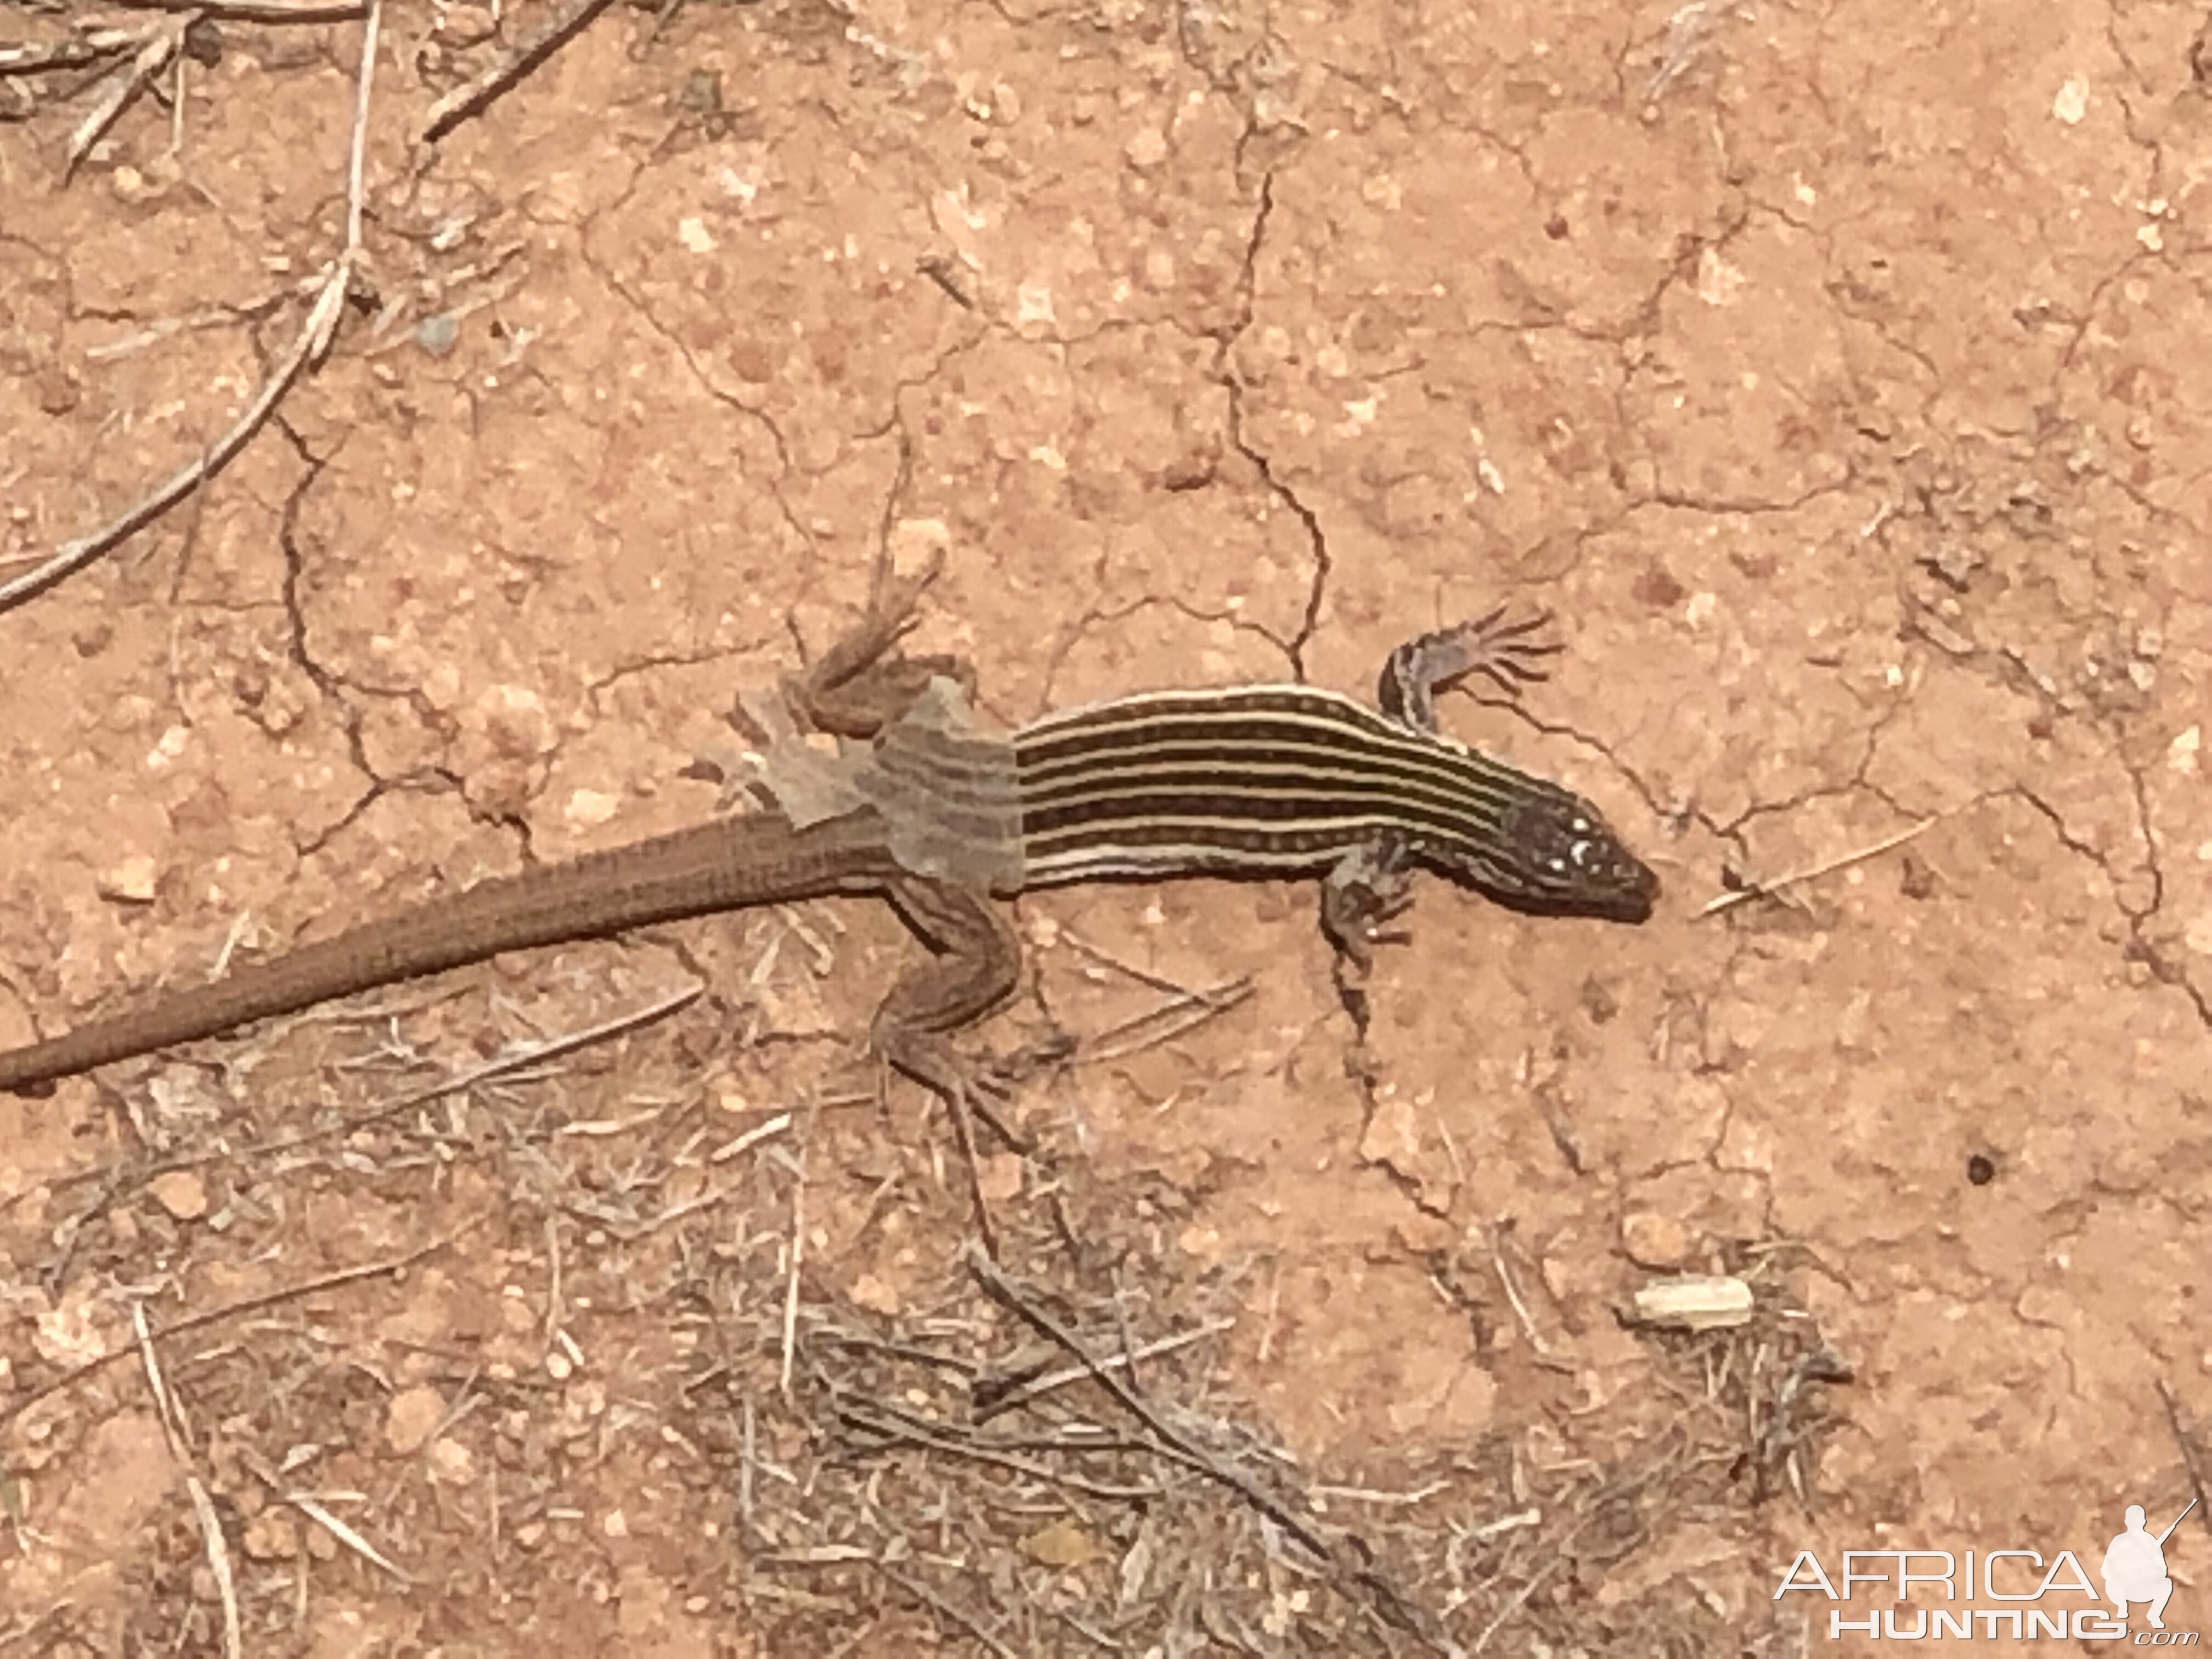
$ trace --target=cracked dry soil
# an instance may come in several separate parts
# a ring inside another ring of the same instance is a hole
[[[432,101],[544,24],[544,10],[394,2],[384,13],[367,143],[364,280],[333,345],[228,471],[93,567],[0,620],[0,1042],[58,1029],[118,994],[501,871],[696,821],[741,747],[724,713],[854,613],[874,552],[949,557],[918,642],[973,658],[997,719],[1143,686],[1296,677],[1357,690],[1401,637],[1513,597],[1556,609],[1569,648],[1523,714],[1449,698],[1447,726],[1589,794],[1666,875],[1662,914],[1641,929],[1516,917],[1431,880],[1348,1016],[1304,886],[1177,883],[1024,899],[1032,973],[993,1042],[1066,1030],[1078,1054],[1015,1092],[1038,1158],[984,1162],[1016,1261],[1091,1338],[1220,1449],[1361,1536],[1424,1617],[1395,1620],[1301,1567],[1280,1535],[1173,1459],[1106,1468],[1065,1440],[1112,1401],[1063,1389],[1060,1419],[955,1456],[956,1422],[1032,1340],[963,1275],[964,1182],[936,1115],[858,1058],[869,1008],[912,946],[878,907],[765,911],[501,961],[0,1106],[0,1652],[220,1651],[228,1601],[255,1650],[325,1654],[1307,1651],[1800,1652],[1829,1648],[1825,1607],[1770,1597],[1800,1549],[2073,1547],[2092,1560],[2129,1502],[2178,1513],[2212,1394],[2204,1224],[2212,1138],[2212,794],[2202,739],[2212,652],[2203,483],[2212,466],[2212,102],[2192,74],[2201,8],[2088,0],[1425,6],[771,1],[610,12],[436,145],[416,142]],[[340,245],[362,25],[234,16],[62,182],[82,79],[0,76],[0,577],[113,514],[231,422],[300,328],[300,289]],[[1750,1329],[1692,1338],[1629,1328],[1614,1307],[1656,1272],[1744,1270],[1762,1299]],[[699,986],[678,1011],[532,1067],[425,1099],[410,1089]],[[2191,1522],[2167,1546],[2182,1627],[2212,1620],[2212,1534]],[[1777,1422],[1778,1379],[1823,1344],[1855,1373]],[[1909,841],[1708,918],[1723,883],[1799,872],[1918,828]],[[0,33],[49,43],[101,19],[20,8]],[[134,1309],[159,1332],[160,1395],[132,1352]]]

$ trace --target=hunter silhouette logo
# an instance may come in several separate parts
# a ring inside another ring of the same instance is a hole
[[[2146,1530],[2143,1506],[2130,1505],[2124,1513],[2125,1529],[2112,1540],[2104,1557],[2101,1571],[2106,1592],[2122,1621],[2128,1620],[2130,1602],[2148,1603],[2147,1622],[2153,1630],[2165,1629],[2162,1615],[2174,1585],[2166,1573],[2163,1553],[2164,1542],[2197,1504],[2195,1498],[2164,1531],[2154,1536]]]
[[[2161,1531],[2150,1531],[2141,1504],[2125,1507],[2123,1530],[2112,1537],[2098,1564],[2102,1591],[2090,1576],[2094,1553],[2031,1547],[1951,1551],[1929,1547],[1845,1550],[1833,1574],[1813,1550],[1801,1551],[1783,1574],[1773,1600],[1806,1594],[1826,1603],[1827,1637],[1832,1642],[1850,1635],[1878,1640],[2061,1640],[2124,1643],[2134,1647],[2198,1647],[2200,1632],[2168,1630],[2164,1618],[2176,1584],[2168,1570],[2165,1547],[2200,1501],[2193,1498]],[[2130,1627],[2131,1608],[2142,1622]]]

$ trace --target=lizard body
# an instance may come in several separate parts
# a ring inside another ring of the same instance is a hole
[[[1338,694],[1296,684],[1143,694],[1049,714],[1008,735],[977,728],[958,684],[965,665],[896,652],[923,579],[897,586],[788,693],[812,726],[848,739],[842,755],[823,756],[768,710],[763,784],[777,806],[478,884],[457,896],[367,922],[0,1056],[0,1089],[19,1090],[346,995],[531,948],[749,906],[836,895],[881,895],[934,952],[898,980],[874,1017],[873,1046],[908,1074],[956,1100],[965,1081],[944,1038],[1005,1000],[1018,977],[1019,945],[994,898],[1070,881],[1179,875],[1324,875],[1323,924],[1340,948],[1361,958],[1379,921],[1402,907],[1412,867],[1428,865],[1520,908],[1638,922],[1649,916],[1659,884],[1586,800],[1437,733],[1434,690],[1474,672],[1507,689],[1541,677],[1530,623],[1500,623],[1500,614],[1412,641],[1391,657],[1379,713]]]

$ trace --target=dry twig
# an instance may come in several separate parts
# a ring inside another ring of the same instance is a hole
[[[161,1175],[218,1164],[261,1160],[322,1140],[342,1140],[443,1097],[467,1091],[484,1083],[529,1071],[554,1059],[655,1021],[696,1001],[704,988],[695,983],[653,1003],[589,1026],[507,1051],[480,1064],[404,1093],[385,1104],[329,1123],[243,1146],[168,1158],[122,1173],[107,1165],[57,1177],[49,1192],[71,1188],[103,1176],[112,1178],[109,1188],[92,1208],[64,1225],[73,1229],[128,1192],[138,1190]],[[0,1215],[5,1215],[15,1200],[0,1206]]]
[[[115,0],[118,4],[129,9],[171,12],[194,11],[212,20],[276,25],[329,23],[355,21],[368,15],[371,0],[305,0],[298,5],[282,3],[282,0]]]
[[[0,614],[27,602],[104,556],[220,473],[244,448],[303,372],[326,355],[362,256],[361,238],[366,141],[380,16],[380,0],[368,0],[363,32],[348,171],[347,230],[345,246],[326,267],[300,335],[238,420],[199,456],[102,527],[63,544],[47,559],[0,586]],[[161,37],[180,43],[184,28],[200,14],[197,9],[184,15]]]
[[[1174,1449],[1186,1462],[1236,1493],[1305,1547],[1322,1564],[1338,1565],[1338,1553],[1308,1519],[1231,1464],[1176,1429],[1121,1376],[1097,1359],[1075,1334],[1029,1296],[983,1253],[971,1247],[967,1256],[969,1268],[990,1297],[1071,1354],[1125,1408],[1144,1423],[1164,1446]]]
[[[586,27],[611,0],[580,0],[569,12],[514,49],[475,79],[441,98],[432,108],[418,135],[419,142],[436,143],[463,121],[479,113]]]
[[[241,1621],[228,1547],[220,1520],[207,1491],[196,1474],[187,1474],[186,1486],[201,1531],[209,1570],[216,1585],[222,1613],[224,1659],[242,1659]]]
[[[202,17],[196,7],[148,28],[134,59],[112,76],[110,87],[74,130],[68,142],[64,176],[66,180],[130,103],[141,93],[180,51],[187,30]]]
[[[1948,814],[1938,812],[1870,845],[1770,880],[1756,881],[1711,898],[1699,911],[1700,917],[1718,914],[1756,897],[1780,896],[1784,890],[1875,857],[1904,844],[1923,834]]]
[[[151,1332],[151,1337],[173,1337],[343,1285],[398,1273],[446,1249],[483,1222],[479,1220],[398,1257],[343,1270],[195,1315]],[[134,1341],[98,1355],[0,1408],[0,1428],[7,1427],[44,1401],[70,1389],[125,1356],[141,1352],[139,1341]]]
[[[2181,1419],[2179,1405],[2172,1389],[2163,1377],[2155,1383],[2170,1427],[2191,1480],[2192,1492],[2199,1504],[2201,1522],[2208,1532],[2212,1532],[2212,1497],[2209,1495],[2196,1437],[2186,1431]]]

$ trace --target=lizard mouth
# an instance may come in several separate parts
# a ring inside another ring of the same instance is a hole
[[[1475,884],[1494,901],[1518,913],[1545,917],[1589,918],[1640,925],[1652,916],[1662,889],[1656,872],[1624,852],[1601,871],[1585,872],[1581,878],[1530,886],[1510,885],[1477,879]]]
[[[1620,891],[1611,896],[1599,914],[1607,919],[1639,924],[1650,920],[1663,888],[1656,872],[1638,862],[1632,880]]]

